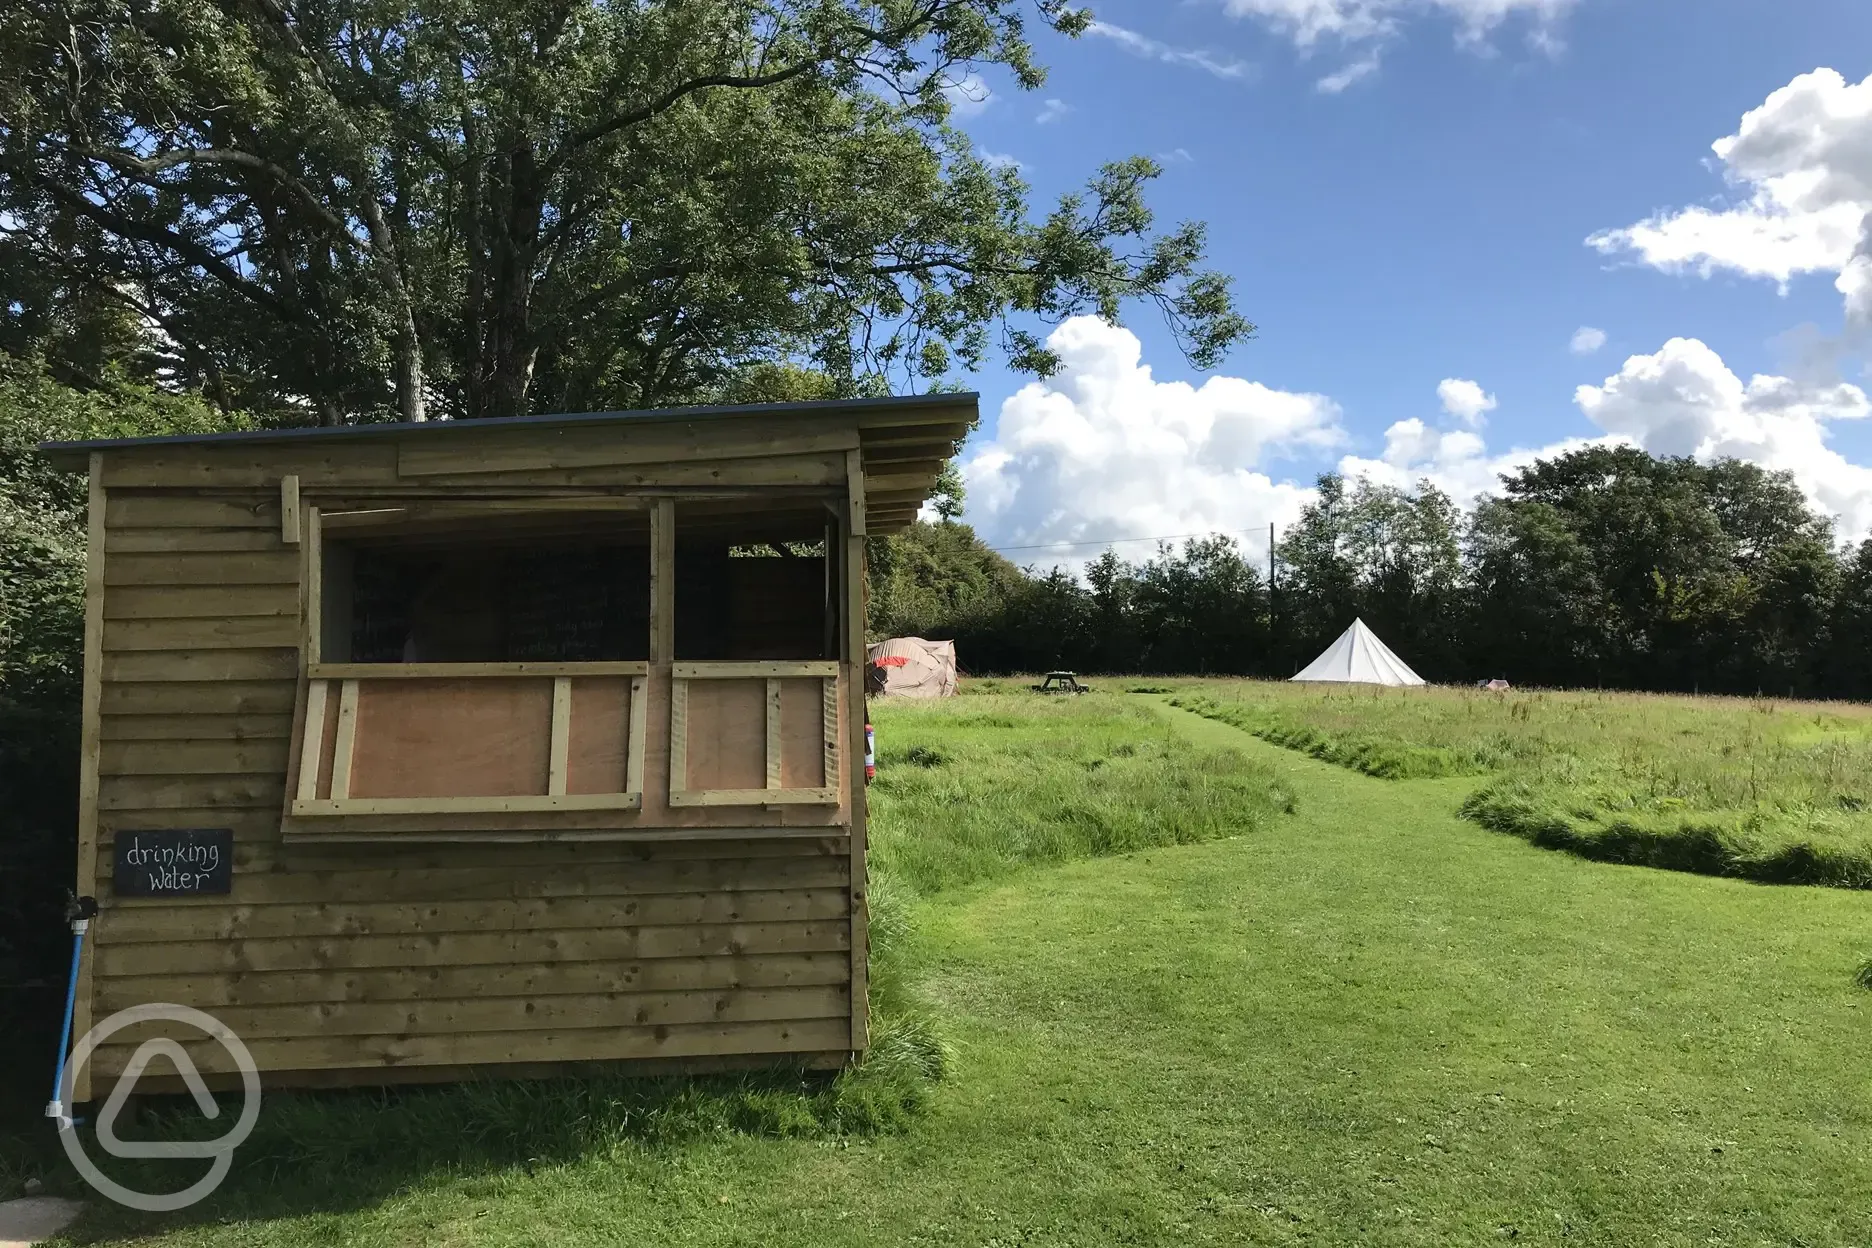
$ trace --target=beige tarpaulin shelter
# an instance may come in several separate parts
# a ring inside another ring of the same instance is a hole
[[[917,638],[896,638],[868,646],[868,689],[875,696],[901,696],[931,698],[953,696],[957,690],[957,667],[954,641],[934,641]]]
[[[1388,648],[1361,620],[1355,619],[1352,625],[1310,665],[1291,679],[1302,682],[1360,683],[1391,686],[1419,686],[1427,683]]]

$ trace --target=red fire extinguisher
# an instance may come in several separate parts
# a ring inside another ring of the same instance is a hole
[[[875,738],[873,728],[867,717],[865,727],[865,778],[867,785],[875,779],[876,772],[875,757]]]

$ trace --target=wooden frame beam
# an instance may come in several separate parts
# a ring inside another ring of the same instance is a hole
[[[81,730],[75,895],[90,896],[97,888],[97,864],[101,853],[100,780],[102,746],[102,680],[106,582],[107,493],[104,483],[104,455],[93,451],[88,460],[87,546],[84,646],[81,698]],[[74,1001],[73,1033],[80,1037],[91,1029],[93,1012],[95,940],[87,940],[83,949]],[[74,1076],[73,1102],[91,1100],[92,1074],[90,1064]]]
[[[300,478],[290,474],[282,477],[280,481],[281,507],[281,542],[287,545],[298,545],[301,539]]]
[[[650,665],[640,661],[599,662],[543,662],[521,661],[494,663],[417,663],[317,664],[308,669],[308,676],[315,680],[351,680],[527,678],[556,678],[645,676]]]
[[[548,796],[563,796],[567,794],[571,715],[571,679],[565,675],[554,678],[548,756]]]
[[[672,665],[672,676],[679,680],[704,679],[776,679],[818,677],[836,677],[841,670],[838,660],[754,661],[679,662]]]

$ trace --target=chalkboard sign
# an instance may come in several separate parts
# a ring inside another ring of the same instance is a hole
[[[117,896],[138,897],[211,894],[231,893],[232,831],[228,829],[118,831],[114,846],[114,890]]]

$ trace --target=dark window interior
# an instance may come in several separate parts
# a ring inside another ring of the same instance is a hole
[[[740,547],[726,542],[684,542],[679,539],[676,554],[676,658],[686,660],[820,659],[834,657],[836,642],[830,626],[828,566],[821,543],[812,548],[784,542]]]
[[[645,661],[649,656],[651,577],[647,514],[616,513],[496,520],[466,528],[417,525],[329,534],[324,543],[322,655],[328,663]],[[826,553],[838,548],[824,508],[753,510],[720,504],[677,507],[674,590],[676,659],[694,661],[803,660],[837,657],[837,565]]]
[[[395,542],[361,543],[327,564],[327,602],[348,616],[348,626],[333,619],[327,633],[327,659],[348,642],[349,662],[641,661],[648,657],[650,577],[648,546],[544,539],[524,544],[399,547]],[[334,570],[343,576],[348,567],[348,593],[331,583]]]

